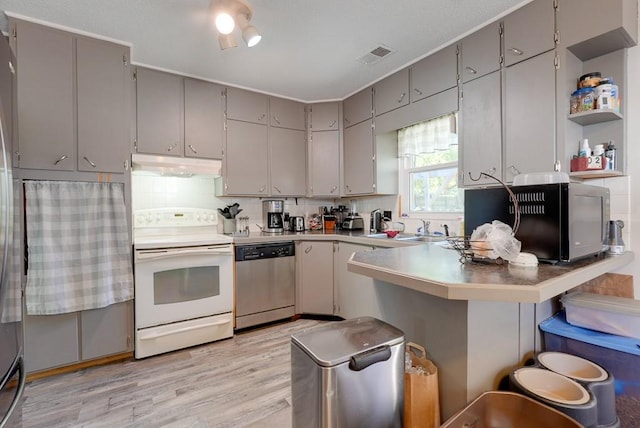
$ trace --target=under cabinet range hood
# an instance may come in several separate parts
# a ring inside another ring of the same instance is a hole
[[[178,157],[155,155],[132,154],[132,171],[138,171],[153,172],[165,176],[188,177],[196,175],[204,175],[216,177],[221,176],[222,161],[218,160],[195,158]]]

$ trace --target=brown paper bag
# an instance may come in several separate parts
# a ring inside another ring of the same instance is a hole
[[[439,391],[438,388],[438,373],[437,368],[431,361],[426,358],[426,352],[425,348],[412,342],[407,342],[406,348],[411,357],[413,367],[422,367],[425,374],[413,373],[405,373],[404,410],[404,428],[425,428],[440,427]]]

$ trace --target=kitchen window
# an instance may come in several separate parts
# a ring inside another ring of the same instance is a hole
[[[398,146],[400,161],[400,182],[403,198],[403,212],[416,214],[439,213],[461,213],[463,209],[463,190],[458,187],[458,154],[457,113],[452,113],[398,130]]]

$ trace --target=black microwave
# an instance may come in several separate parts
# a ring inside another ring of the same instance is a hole
[[[515,236],[522,244],[521,251],[535,254],[541,262],[568,262],[602,252],[605,228],[610,218],[610,193],[608,188],[577,183],[555,183],[548,184],[516,186],[510,187],[518,203],[520,214],[520,224]],[[513,200],[504,187],[465,189],[464,204],[465,235],[469,236],[480,225],[498,220],[511,226],[514,224],[515,213]]]

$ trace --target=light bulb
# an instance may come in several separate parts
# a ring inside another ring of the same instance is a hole
[[[249,26],[244,29],[243,33],[243,37],[248,47],[252,47],[258,44],[261,40],[261,36],[258,32],[256,28],[253,26]]]
[[[225,12],[221,12],[216,15],[215,22],[216,27],[220,34],[229,34],[233,31],[235,27],[235,23],[233,17],[229,13]]]

